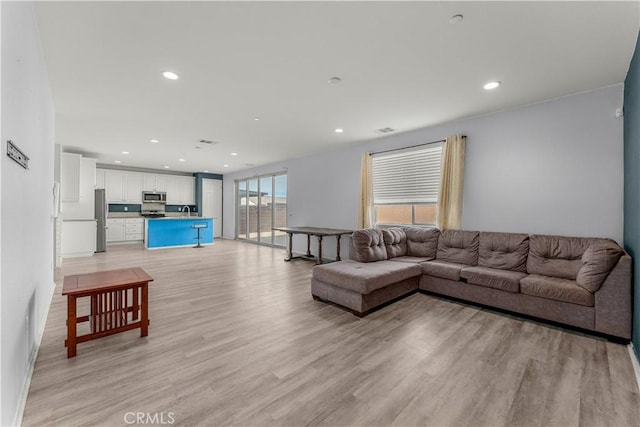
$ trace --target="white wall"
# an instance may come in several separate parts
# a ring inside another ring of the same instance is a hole
[[[52,204],[54,127],[54,110],[32,5],[20,2],[0,2],[1,17],[2,95],[2,117],[1,140],[2,144],[0,229],[1,247],[0,303],[1,333],[1,375],[0,425],[10,425],[20,420],[15,418],[19,412],[22,393],[33,353],[40,338],[54,287],[53,274],[53,237]],[[6,139],[11,139],[30,158],[29,169],[25,170],[6,156]]]
[[[234,201],[234,180],[288,169],[290,225],[308,225],[341,228],[355,228],[357,218],[360,159],[364,152],[398,148],[438,140],[455,133],[467,134],[465,182],[462,228],[472,230],[538,233],[577,236],[610,237],[622,243],[623,222],[623,118],[615,118],[615,110],[622,105],[622,84],[615,86],[483,116],[467,119],[351,145],[340,150],[287,161],[230,174],[224,176],[224,200]],[[234,203],[225,203],[224,237],[233,238],[235,230]],[[328,256],[336,255],[333,243],[322,247]],[[295,248],[301,252],[305,244],[301,237]],[[342,256],[348,253],[344,247]]]

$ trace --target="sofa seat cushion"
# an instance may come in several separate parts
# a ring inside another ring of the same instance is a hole
[[[451,230],[442,230],[438,240],[436,260],[445,261],[451,263],[464,264],[468,266],[475,266],[478,262],[479,240],[479,232],[475,231]]]
[[[387,256],[390,260],[390,258],[398,257],[407,255],[407,237],[404,230],[401,228],[391,228],[387,229],[382,230],[384,244],[386,249]]]
[[[366,264],[350,260],[346,260],[322,265],[315,266],[312,271],[313,278],[338,287],[362,294],[367,294],[373,291],[410,278],[420,276],[422,273],[421,265],[401,262],[383,261]]]
[[[526,272],[526,266],[529,250],[529,236],[525,234],[494,232],[480,232],[479,241],[479,256],[478,265],[497,269]]]
[[[430,261],[433,259],[428,257],[406,256],[401,256],[399,257],[391,258],[388,260],[393,261],[411,263],[412,263],[416,264],[425,262]]]
[[[405,232],[407,239],[407,256],[424,257],[431,259],[435,259],[436,257],[437,250],[440,233],[439,229],[433,228],[405,227]]]
[[[531,274],[524,278],[520,282],[520,289],[521,293],[553,300],[587,306],[594,306],[595,299],[593,294],[577,285],[575,281],[553,277]]]
[[[456,281],[460,280],[460,273],[463,268],[470,267],[465,264],[454,263],[435,260],[426,262],[421,263],[423,275],[424,274],[432,276]]]
[[[516,293],[520,292],[520,280],[527,276],[527,274],[517,271],[512,271],[478,266],[476,267],[468,267],[461,270],[460,277],[466,279],[467,283],[477,285],[493,288],[509,292]]]
[[[352,233],[352,245],[354,252],[354,260],[361,262],[373,262],[387,259],[387,254],[382,232],[381,230],[373,229],[360,229],[362,230],[357,230]]]

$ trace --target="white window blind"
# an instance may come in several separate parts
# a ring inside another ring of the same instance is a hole
[[[438,201],[442,150],[442,143],[436,143],[417,149],[374,155],[372,161],[373,195],[375,204],[398,204],[421,203],[434,203]]]

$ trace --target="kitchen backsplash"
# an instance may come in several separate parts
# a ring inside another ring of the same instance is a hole
[[[141,204],[109,204],[109,212],[132,212],[137,213],[141,212]],[[180,212],[184,205],[165,205],[165,212],[169,213],[172,212]],[[190,209],[191,213],[197,212],[197,205],[188,205]]]
[[[186,205],[166,205],[165,210],[165,212],[169,213],[170,212],[180,212],[182,208]],[[188,205],[191,213],[197,212],[197,206],[195,205]]]

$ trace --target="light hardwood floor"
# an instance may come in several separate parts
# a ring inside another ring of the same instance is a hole
[[[126,426],[138,411],[178,425],[294,426],[313,425],[336,426],[539,426],[640,426],[639,393],[626,347],[598,338],[422,294],[415,294],[361,319],[339,308],[311,299],[310,290],[311,263],[305,261],[283,262],[284,250],[231,241],[221,241],[203,249],[184,248],[149,251],[138,245],[110,246],[108,252],[88,258],[66,260],[59,275],[22,422],[26,426]],[[77,358],[67,359],[64,345],[66,304],[60,293],[62,275],[141,265],[156,280],[150,284],[150,336],[140,339],[138,329],[79,345]]]

